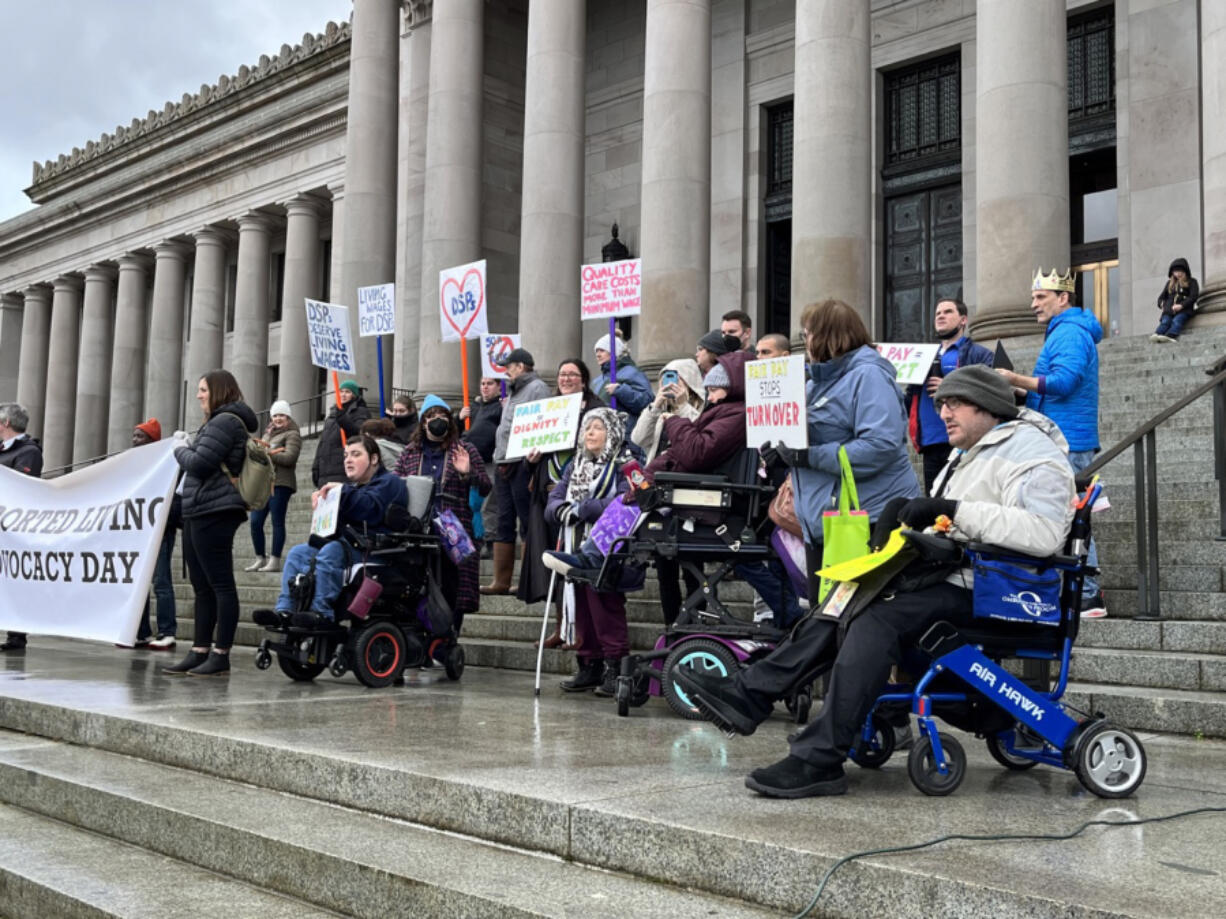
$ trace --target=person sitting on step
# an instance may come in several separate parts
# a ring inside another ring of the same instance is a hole
[[[332,538],[318,549],[309,544],[300,544],[291,549],[285,560],[280,594],[274,610],[256,610],[253,615],[255,623],[268,627],[281,627],[289,623],[297,627],[316,628],[331,624],[335,619],[333,604],[343,589],[346,570],[358,557],[358,552],[342,538]],[[344,467],[348,483],[326,483],[311,495],[313,509],[333,489],[341,489],[336,530],[339,537],[346,526],[365,527],[367,532],[377,532],[384,529],[383,521],[388,507],[395,504],[408,508],[405,482],[382,465],[378,445],[369,434],[351,439],[345,449]],[[313,560],[315,564],[315,589],[310,611],[295,612],[290,586],[295,576],[310,569]]]

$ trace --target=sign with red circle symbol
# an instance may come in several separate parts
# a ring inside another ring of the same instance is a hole
[[[520,347],[521,341],[521,336],[517,334],[488,334],[481,337],[482,376],[485,378],[506,379],[506,366],[507,358],[514,349]]]

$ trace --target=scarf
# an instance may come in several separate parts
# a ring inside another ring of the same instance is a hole
[[[585,414],[579,433],[579,442],[583,441],[585,432],[593,420],[600,420],[606,428],[606,442],[599,455],[594,456],[581,446],[575,455],[567,491],[567,500],[573,503],[592,497],[603,497],[616,487],[615,482],[617,467],[625,436],[625,415],[608,408],[596,408]]]

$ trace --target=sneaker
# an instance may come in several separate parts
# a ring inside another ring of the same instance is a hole
[[[820,767],[813,765],[793,755],[789,756],[770,766],[755,770],[744,780],[747,787],[766,797],[789,798],[841,795],[847,792],[847,780],[841,765]]]
[[[116,648],[125,650],[142,649],[148,648],[151,642],[150,637],[146,637],[142,638],[137,638],[133,644],[114,643]]]
[[[1080,617],[1083,619],[1097,619],[1106,618],[1108,614],[1105,604],[1105,599],[1101,590],[1089,597],[1082,597],[1080,607]]]
[[[207,656],[206,660],[195,667],[187,671],[187,676],[206,677],[228,676],[230,669],[229,653],[223,654],[213,651]]]
[[[165,635],[159,634],[156,638],[148,642],[148,646],[149,650],[158,651],[168,651],[173,650],[176,646],[176,637],[173,635]]]
[[[174,675],[184,675],[190,670],[204,663],[208,658],[208,652],[199,652],[192,650],[177,664],[162,668],[163,673]]]
[[[268,561],[268,557],[262,556],[256,556],[254,561],[243,569],[245,572],[252,572],[260,570]]]
[[[769,714],[769,710],[764,713],[754,709],[752,704],[736,687],[733,679],[698,672],[688,667],[672,668],[671,677],[684,691],[694,705],[711,721],[723,731],[748,736],[753,734],[757,727]]]

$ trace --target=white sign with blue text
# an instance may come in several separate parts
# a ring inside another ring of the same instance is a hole
[[[394,284],[385,284],[358,288],[358,317],[360,337],[368,337],[395,334],[395,301]]]
[[[305,303],[307,318],[307,326],[313,364],[336,372],[353,373],[355,369],[351,342],[347,307],[306,298]]]

